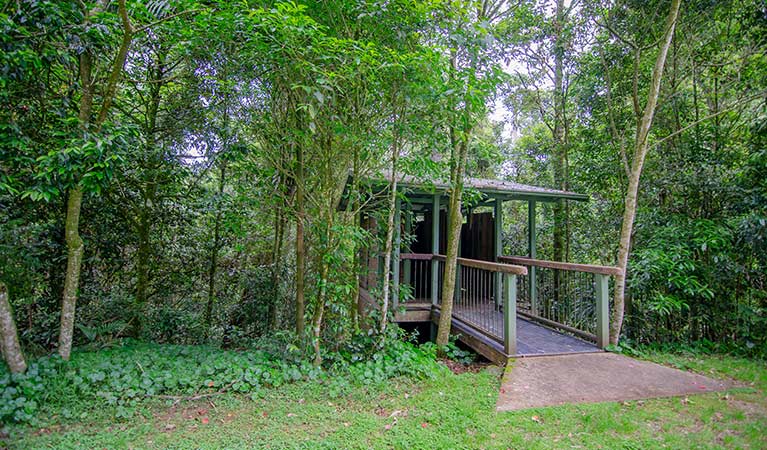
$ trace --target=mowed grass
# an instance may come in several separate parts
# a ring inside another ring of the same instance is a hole
[[[446,371],[435,379],[423,381],[397,380],[383,386],[354,388],[344,397],[332,397],[318,384],[300,383],[265,391],[261,399],[230,395],[172,405],[160,402],[146,405],[136,418],[119,422],[99,416],[44,428],[13,428],[7,444],[10,448],[170,448],[190,449],[255,448],[400,448],[404,449],[507,448],[615,448],[636,449],[659,448],[767,448],[767,373],[763,362],[720,356],[690,356],[656,353],[647,355],[649,359],[715,377],[734,378],[744,385],[728,392],[630,402],[563,406],[503,413],[494,412],[500,380],[498,369],[457,375]]]

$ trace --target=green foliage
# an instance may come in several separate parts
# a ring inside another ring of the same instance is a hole
[[[476,354],[470,351],[464,350],[458,346],[457,336],[451,336],[449,342],[441,350],[441,354],[448,359],[459,363],[465,365],[471,364],[474,361]],[[440,352],[439,346],[432,342],[427,342],[421,346],[436,357]]]
[[[417,378],[432,377],[442,369],[436,363],[432,352],[399,339],[391,339],[381,351],[346,350],[329,359],[325,368],[315,366],[301,357],[301,352],[283,341],[260,341],[248,350],[223,350],[211,347],[129,343],[95,351],[80,351],[73,354],[71,361],[66,362],[55,356],[43,357],[30,362],[28,371],[24,374],[11,375],[6,372],[0,373],[0,422],[45,423],[45,417],[58,414],[65,419],[83,419],[91,410],[106,408],[118,418],[130,418],[148,398],[180,398],[224,392],[232,392],[258,397],[264,389],[279,387],[287,383],[306,381],[323,386],[338,395],[357,385],[378,385],[391,378],[405,376]]]
[[[664,225],[658,224],[652,227],[652,236],[634,253],[631,268],[630,288],[633,296],[633,305],[629,320],[637,321],[628,330],[628,336],[645,343],[683,340],[694,342],[704,339],[725,344],[744,353],[764,357],[767,331],[765,327],[765,307],[759,290],[743,289],[743,276],[749,277],[753,261],[747,251],[739,252],[733,250],[739,248],[736,228],[708,219],[690,220],[683,216],[672,216]]]
[[[204,449],[273,447],[278,448],[406,448],[421,449],[486,448],[490,449],[515,448],[548,449],[554,447],[629,449],[677,448],[688,449],[717,447],[734,448],[763,448],[765,443],[763,409],[767,379],[763,362],[720,355],[651,353],[647,357],[653,361],[719,378],[733,379],[753,387],[733,389],[726,393],[711,393],[684,397],[590,404],[564,405],[510,412],[496,412],[499,382],[497,369],[456,375],[446,370],[428,380],[394,380],[382,387],[355,386],[340,400],[312,383],[297,383],[264,392],[264,397],[253,401],[228,397],[215,400],[215,409],[207,402],[195,403],[186,408],[155,405],[146,414],[115,426],[113,419],[93,416],[63,427],[46,427],[46,433],[31,427],[11,427],[7,446],[22,448],[119,448],[131,446],[145,448],[197,448]]]

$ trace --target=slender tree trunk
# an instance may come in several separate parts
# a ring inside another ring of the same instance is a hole
[[[301,145],[296,146],[296,161],[297,165],[296,176],[296,240],[295,246],[296,268],[295,278],[296,290],[295,298],[296,314],[295,320],[296,332],[299,338],[303,338],[305,329],[305,261],[304,222],[305,218],[304,179],[304,172],[303,149]]]
[[[395,225],[397,194],[397,167],[400,150],[399,139],[395,131],[394,145],[393,143],[391,162],[391,181],[389,187],[388,212],[384,254],[384,262],[382,278],[382,299],[380,333],[384,335],[388,321],[389,302],[391,294],[391,285],[390,281],[392,258],[394,229]],[[381,338],[383,343],[383,335]]]
[[[566,169],[567,150],[565,118],[566,102],[564,80],[564,63],[566,40],[565,31],[566,14],[564,0],[557,0],[554,23],[554,45],[553,49],[554,63],[554,111],[553,132],[554,150],[553,167],[555,188],[563,190],[568,190],[568,175]],[[558,261],[566,261],[568,234],[568,209],[564,198],[553,203],[553,217],[554,221],[553,236],[553,260]],[[562,294],[562,271],[554,270],[553,275],[554,288],[552,300],[557,304]]]
[[[79,223],[83,194],[82,188],[78,185],[69,189],[67,202],[65,224],[65,241],[67,248],[67,264],[62,301],[62,306],[58,344],[58,352],[65,361],[69,359],[73,342],[74,325],[80,273],[84,248],[83,242],[79,235]],[[87,132],[90,127],[90,122],[93,106],[94,91],[91,77],[92,65],[92,56],[87,49],[79,57],[79,72],[82,91],[79,108],[79,117],[80,127],[83,132]],[[86,12],[86,22],[88,21]]]
[[[147,109],[144,130],[146,137],[145,149],[147,157],[144,167],[149,168],[149,179],[140,191],[143,198],[141,208],[138,212],[137,234],[138,240],[138,247],[136,257],[136,288],[132,332],[134,338],[140,338],[148,299],[149,273],[149,263],[151,255],[151,244],[150,237],[152,226],[152,211],[156,197],[157,182],[154,178],[154,170],[157,152],[155,135],[157,131],[157,118],[161,100],[161,92],[164,82],[165,75],[164,66],[164,52],[158,52],[155,70],[149,71],[147,82],[149,86],[150,97]]]
[[[468,131],[465,131],[454,148],[454,154],[451,171],[451,183],[452,189],[450,194],[447,229],[447,245],[445,266],[443,279],[442,296],[440,307],[440,316],[436,340],[437,347],[442,348],[448,344],[452,318],[453,302],[455,291],[458,253],[463,219],[461,208],[462,203],[463,179],[468,143]]]
[[[279,303],[282,298],[282,291],[280,287],[280,274],[282,254],[284,230],[286,225],[285,217],[282,209],[278,208],[275,218],[275,228],[276,234],[272,257],[272,275],[273,297],[269,305],[269,329],[273,331],[277,330],[279,321],[278,310]]]
[[[554,151],[553,165],[554,171],[554,182],[557,189],[568,190],[568,175],[566,171],[567,145],[565,131],[565,111],[566,105],[564,81],[564,56],[566,43],[565,26],[567,18],[564,4],[564,0],[557,0],[554,27],[555,31],[554,42],[554,114],[553,129]],[[565,257],[567,220],[566,214],[567,210],[563,199],[554,203],[553,257],[554,261],[563,261]],[[559,272],[555,271],[555,283],[558,287],[558,278]],[[555,288],[555,295],[559,291]]]
[[[82,187],[78,185],[70,188],[68,196],[65,231],[67,250],[67,265],[62,302],[61,322],[58,344],[58,352],[65,361],[69,359],[73,342],[75,314],[79,283],[80,271],[85,246],[79,235],[79,221],[83,195]],[[123,38],[108,77],[102,104],[94,128],[98,133],[105,122],[114,96],[116,95],[119,79],[123,69],[134,31],[129,18],[125,0],[118,0],[118,10],[123,26]],[[92,78],[93,56],[87,48],[79,57],[79,75],[82,92],[80,101],[78,118],[80,127],[83,132],[91,131],[91,116],[93,111],[94,87]],[[90,11],[84,6],[84,25],[90,25]]]
[[[60,331],[58,343],[58,352],[65,361],[69,359],[73,342],[73,338],[76,304],[78,292],[80,272],[84,250],[84,245],[79,233],[79,222],[83,193],[80,186],[70,189],[68,196],[65,230],[65,239],[68,251],[66,273],[60,323]]]
[[[226,167],[223,163],[221,168],[218,193],[219,199],[219,204],[215,216],[213,243],[211,250],[208,274],[208,285],[207,298],[204,321],[205,327],[205,335],[208,336],[212,325],[212,313],[215,300],[215,283],[218,265],[218,259],[220,243],[220,235],[222,215],[222,206],[220,203],[224,192],[226,176]]]
[[[620,246],[618,256],[618,266],[621,272],[616,277],[614,304],[612,314],[610,337],[610,342],[616,345],[619,339],[624,317],[626,276],[633,228],[637,207],[637,197],[640,178],[645,158],[649,148],[647,139],[651,128],[658,99],[665,63],[678,18],[681,0],[673,0],[665,25],[665,34],[658,53],[652,74],[652,80],[646,104],[637,129],[634,150],[634,154],[625,201],[625,206],[620,238]]]
[[[17,330],[13,314],[12,308],[9,301],[7,288],[5,284],[0,281],[0,350],[11,373],[22,373],[26,371],[27,366],[18,338]]]
[[[327,263],[323,261],[320,264],[320,288],[317,305],[312,320],[312,345],[315,353],[313,362],[316,367],[322,364],[322,358],[320,345],[321,339],[322,324],[325,308],[327,292],[327,285],[329,268]]]
[[[144,205],[140,212],[137,226],[138,236],[138,244],[136,266],[136,284],[135,305],[134,305],[132,333],[134,338],[139,338],[141,334],[144,314],[148,296],[149,262],[151,250],[149,237],[150,233],[150,216],[147,205]]]
[[[362,264],[361,257],[362,249],[356,245],[354,253],[353,266],[355,271],[354,290],[349,307],[349,314],[351,319],[353,331],[359,331],[359,309],[360,281],[360,277],[362,273]],[[359,178],[360,172],[359,149],[355,144],[354,148],[352,184],[350,207],[353,214],[353,222],[355,227],[361,227],[361,214],[359,202]]]

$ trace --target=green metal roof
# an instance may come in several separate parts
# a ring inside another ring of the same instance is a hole
[[[561,199],[581,201],[589,201],[589,195],[566,191],[527,185],[509,181],[475,178],[467,178],[464,182],[464,187],[476,190],[492,198],[500,198],[504,200],[525,199],[543,201],[555,201]],[[436,193],[445,193],[449,187],[445,182],[422,179],[408,175],[398,175],[398,185],[413,194],[423,194],[432,195]],[[388,185],[391,181],[391,175],[387,173],[380,178],[368,180],[377,185]]]

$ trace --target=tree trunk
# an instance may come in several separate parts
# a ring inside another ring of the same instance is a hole
[[[61,323],[58,344],[58,352],[65,361],[69,359],[73,340],[75,313],[80,273],[84,248],[83,242],[79,235],[79,220],[83,196],[82,188],[79,184],[69,189],[66,218],[65,237],[68,251],[67,258],[67,265],[62,302]],[[127,11],[125,0],[118,0],[118,10],[123,26],[123,37],[108,78],[102,105],[95,123],[95,131],[99,131],[106,120],[113,98],[116,94],[119,80],[133,36],[133,29]],[[78,120],[82,132],[90,132],[91,116],[93,111],[94,89],[92,76],[93,64],[93,56],[88,49],[79,55],[79,75],[82,93],[79,105]],[[84,25],[89,25],[90,10],[83,6]]]
[[[316,367],[322,364],[322,358],[320,344],[321,339],[322,323],[325,307],[327,292],[327,281],[329,268],[327,263],[322,260],[320,271],[320,290],[317,303],[312,322],[312,343],[315,355],[313,363]]]
[[[462,202],[463,176],[468,145],[468,133],[466,131],[455,148],[451,172],[451,182],[452,190],[450,194],[447,229],[447,245],[445,266],[443,280],[442,297],[440,307],[440,316],[436,340],[437,347],[442,348],[448,344],[452,318],[453,301],[455,292],[458,253],[460,241],[460,235],[463,219],[461,208]]]
[[[360,274],[362,274],[362,263],[361,259],[362,250],[359,246],[355,246],[353,265],[355,272],[355,276],[353,293],[349,307],[349,313],[351,320],[354,333],[359,330],[359,309],[360,281]],[[349,203],[353,216],[353,223],[355,227],[361,227],[361,213],[359,205],[359,183],[360,167],[359,149],[356,144],[354,147],[351,199]]]
[[[148,296],[149,260],[151,251],[149,238],[150,230],[150,215],[147,210],[149,206],[145,205],[139,213],[138,226],[138,244],[136,266],[136,287],[135,302],[133,314],[132,334],[134,338],[139,338],[141,334],[144,314]]]
[[[165,79],[165,55],[164,51],[157,51],[154,70],[148,71],[147,80],[150,95],[146,111],[146,121],[143,128],[146,139],[145,147],[146,159],[142,166],[148,169],[148,179],[140,191],[143,200],[138,214],[138,221],[136,227],[138,242],[136,258],[136,282],[135,303],[133,313],[132,336],[137,339],[141,337],[142,328],[148,300],[148,292],[150,272],[149,263],[152,253],[150,238],[152,227],[152,217],[155,204],[158,183],[156,179],[154,170],[157,159],[162,159],[156,156],[157,152],[156,136],[157,130],[157,118],[162,98],[161,94],[163,86],[167,83]]]
[[[565,118],[566,102],[564,80],[564,56],[566,43],[565,26],[567,18],[564,4],[564,0],[557,0],[554,28],[555,32],[554,41],[554,113],[553,130],[554,150],[553,167],[555,188],[563,190],[568,190],[568,175],[566,169],[567,150]],[[564,261],[566,242],[567,221],[565,200],[560,200],[554,203],[553,257],[554,261]],[[555,272],[556,277],[559,272]]]
[[[634,148],[634,154],[625,201],[625,206],[620,238],[620,246],[618,256],[618,265],[620,273],[616,278],[614,304],[611,323],[610,340],[612,344],[617,344],[619,339],[624,317],[626,275],[637,205],[637,196],[641,173],[647,152],[649,148],[647,141],[652,124],[659,94],[665,63],[674,32],[680,9],[681,0],[672,0],[671,8],[667,17],[664,37],[652,73],[652,83],[649,91],[646,105],[637,129]]]
[[[297,163],[296,178],[296,241],[295,246],[296,268],[295,278],[296,290],[295,298],[296,314],[295,320],[296,332],[299,338],[303,338],[305,330],[305,258],[304,225],[305,204],[304,206],[304,171],[303,150],[300,144],[296,149],[296,159]]]
[[[553,160],[554,184],[557,189],[568,190],[568,175],[566,169],[567,149],[565,119],[565,109],[566,105],[564,81],[564,57],[566,42],[565,29],[566,15],[564,0],[557,0],[554,24],[554,46],[553,50],[554,62],[554,115],[553,128],[554,156]],[[554,221],[553,236],[553,261],[565,261],[568,236],[567,237],[568,223],[566,200],[561,199],[553,203],[553,217]],[[562,294],[562,271],[555,270],[553,274],[554,287],[552,300],[557,304]]]
[[[69,359],[73,342],[73,338],[76,304],[78,293],[80,271],[84,250],[84,245],[79,233],[79,222],[83,193],[80,187],[70,189],[68,196],[65,230],[65,239],[68,251],[67,262],[67,267],[62,304],[58,345],[58,352],[65,361]]]
[[[220,233],[222,214],[222,205],[220,204],[224,191],[226,176],[226,166],[222,164],[221,169],[218,192],[219,202],[215,216],[213,243],[211,250],[210,260],[208,274],[208,287],[206,307],[204,320],[205,330],[205,336],[208,337],[212,324],[212,316],[213,306],[215,302],[215,283],[217,271],[220,242]]]
[[[14,320],[12,308],[9,301],[7,288],[5,284],[0,281],[0,350],[11,373],[21,373],[25,372],[27,367],[23,353],[19,343],[16,325]]]
[[[275,230],[276,234],[272,257],[272,282],[274,295],[269,305],[269,330],[276,331],[279,323],[278,308],[282,291],[280,288],[280,265],[282,253],[284,231],[286,223],[284,213],[280,207],[275,216]]]
[[[392,258],[397,196],[397,165],[400,151],[398,139],[395,135],[392,151],[391,164],[391,181],[389,187],[388,212],[384,254],[384,263],[382,277],[382,301],[380,330],[382,342],[384,342],[384,335],[388,321],[389,300],[391,295],[391,285],[390,281]]]

